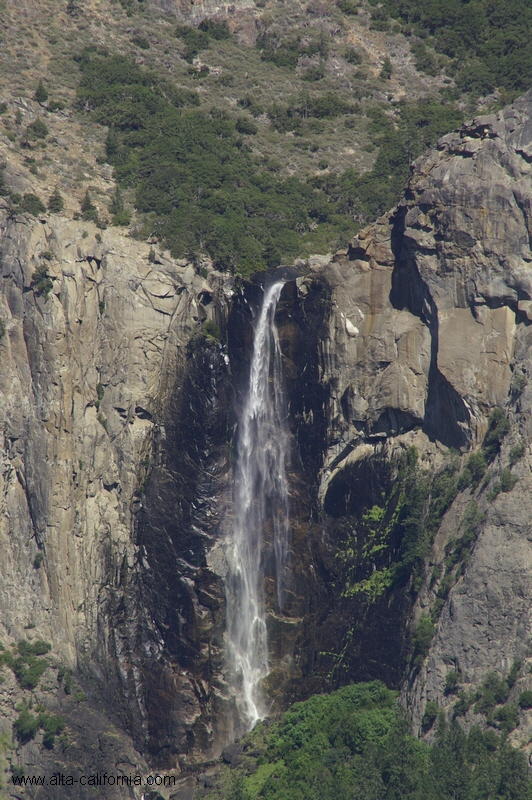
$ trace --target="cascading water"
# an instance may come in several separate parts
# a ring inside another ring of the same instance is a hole
[[[283,607],[289,543],[288,489],[285,468],[288,450],[288,437],[286,425],[286,409],[283,398],[281,353],[275,321],[275,311],[283,286],[282,281],[274,284],[265,292],[262,307],[256,320],[248,389],[239,425],[238,450],[234,490],[235,516],[232,542],[227,554],[228,570],[226,580],[228,681],[236,703],[238,733],[248,730],[267,713],[260,685],[269,672],[266,618],[263,589],[264,581],[264,563],[263,542],[266,531],[271,532],[274,547],[277,600],[279,608]]]

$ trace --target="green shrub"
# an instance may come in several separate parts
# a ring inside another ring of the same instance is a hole
[[[16,765],[11,765],[11,772],[13,776],[13,778],[19,778],[24,777],[25,773],[25,771],[24,767]]]
[[[64,208],[64,200],[57,187],[56,187],[54,191],[50,197],[48,201],[48,210],[53,213],[60,213]]]
[[[34,193],[25,193],[19,205],[19,210],[30,214],[33,216],[38,216],[46,212],[46,208],[40,199]]]
[[[247,135],[253,135],[258,132],[258,128],[252,119],[245,117],[238,117],[235,124],[235,128],[239,133]]]
[[[488,713],[498,704],[504,703],[507,699],[510,690],[507,681],[501,678],[495,672],[490,672],[485,679],[478,691],[479,696],[475,705],[475,712],[479,713]]]
[[[438,716],[439,712],[439,707],[437,703],[429,700],[426,704],[424,713],[422,719],[422,726],[425,731],[431,728]]]
[[[26,135],[27,139],[32,140],[41,140],[46,138],[49,134],[48,128],[44,122],[39,118],[26,127]]]
[[[304,71],[302,75],[302,79],[307,82],[316,82],[322,80],[325,76],[325,66],[322,61],[321,64],[309,67]]]
[[[383,7],[372,8],[371,15],[371,19],[370,30],[387,31],[389,27],[388,15]]]
[[[524,709],[528,709],[532,708],[532,690],[524,690],[519,697],[518,703],[520,707]]]
[[[34,291],[37,296],[44,296],[45,300],[48,300],[49,295],[53,287],[53,280],[48,273],[48,267],[45,265],[41,265],[37,267],[32,276],[32,281],[31,285]]]
[[[488,462],[492,461],[500,451],[502,441],[510,429],[510,423],[504,411],[500,408],[495,408],[491,413],[488,422],[488,429],[483,441],[482,447],[485,457]]]
[[[218,41],[231,38],[231,33],[227,23],[225,20],[221,21],[217,21],[213,19],[206,18],[199,24],[198,29],[212,38]]]
[[[517,660],[513,662],[513,663],[509,673],[506,679],[507,684],[510,689],[514,686],[517,680],[518,675],[522,665],[522,661]]]
[[[501,491],[506,493],[511,491],[515,485],[519,480],[513,476],[509,468],[504,468],[501,473],[500,480],[500,485]]]
[[[461,537],[449,543],[446,564],[449,569],[459,562],[463,562],[468,555],[475,541],[481,526],[485,520],[485,514],[479,510],[477,503],[473,500],[467,507],[463,515],[460,526],[463,532]]]
[[[48,662],[44,659],[39,659],[32,657],[28,659],[28,666],[25,666],[17,659],[15,663],[15,674],[22,689],[35,689],[47,667],[48,667]]]
[[[81,204],[81,215],[83,220],[87,221],[91,221],[97,224],[99,223],[99,219],[97,209],[93,203],[89,193],[88,189],[87,189],[83,200]]]
[[[496,709],[493,716],[499,724],[499,728],[504,736],[505,736],[513,730],[519,725],[519,718],[517,706],[514,702]]]
[[[444,694],[447,695],[451,694],[457,691],[461,680],[461,674],[454,670],[448,673],[446,677],[445,685],[444,690]]]
[[[45,714],[41,714],[39,717],[39,723],[44,729],[46,733],[56,737],[64,731],[66,724],[63,718],[57,715]]]
[[[471,706],[474,701],[475,697],[474,693],[469,694],[464,691],[458,691],[458,699],[453,708],[453,714],[456,716],[461,716],[465,715]]]
[[[25,640],[20,640],[17,646],[17,649],[20,655],[25,659],[29,659],[33,656],[39,656],[47,654],[51,649],[51,644],[42,640],[36,640],[35,642],[31,643]]]
[[[516,464],[524,455],[526,450],[525,445],[521,443],[512,447],[509,454],[509,466],[510,468]]]
[[[44,86],[41,78],[35,93],[34,98],[39,104],[43,105],[47,101],[49,96],[47,91]]]
[[[342,12],[347,15],[358,15],[360,4],[354,0],[338,0],[337,5]]]
[[[464,468],[459,478],[458,486],[461,490],[469,486],[476,489],[487,469],[487,464],[483,452],[477,451],[469,455],[465,463]]]
[[[210,320],[206,320],[203,324],[203,333],[209,338],[217,342],[221,342],[221,335],[220,330],[218,326],[214,321]]]
[[[202,31],[186,25],[178,25],[176,28],[175,33],[177,37],[182,39],[185,44],[184,58],[189,62],[192,62],[193,58],[202,50],[206,49],[209,45],[209,36]]]
[[[39,569],[41,566],[43,562],[44,557],[42,553],[40,552],[38,553],[37,553],[34,559],[33,566],[35,569]]]
[[[64,102],[55,100],[54,101],[50,101],[46,109],[50,112],[60,111],[64,109],[66,107]]]
[[[344,57],[348,63],[354,65],[358,65],[362,63],[363,59],[362,55],[359,50],[349,46],[345,52]]]
[[[379,77],[383,80],[389,80],[392,75],[393,69],[391,61],[388,56],[384,60],[382,68]]]
[[[141,49],[146,50],[150,49],[150,42],[144,37],[140,35],[135,35],[131,40],[133,44]]]
[[[39,728],[38,718],[31,714],[27,709],[23,709],[20,713],[19,716],[13,725],[15,736],[21,744],[25,744],[34,738]]]
[[[6,328],[5,324],[1,318],[0,321],[0,341],[3,339],[6,333]]]
[[[412,638],[413,654],[414,666],[421,666],[429,652],[431,643],[435,632],[435,626],[432,620],[429,616],[422,616],[419,621]]]
[[[5,167],[0,166],[0,197],[9,195],[9,190],[8,190],[5,178]]]
[[[410,48],[413,55],[416,69],[425,73],[431,76],[436,76],[439,72],[438,63],[434,53],[426,47],[424,43],[420,41],[410,43]]]
[[[116,186],[112,201],[109,206],[109,210],[112,216],[112,224],[115,226],[123,226],[125,227],[129,225],[131,221],[131,216],[124,206],[122,195],[119,187]]]
[[[273,64],[279,68],[294,68],[297,66],[300,54],[299,47],[299,38],[288,41],[280,42],[274,37],[266,35],[258,38],[256,45],[260,48],[262,60]]]
[[[520,397],[527,385],[528,381],[527,376],[520,372],[513,374],[511,382],[511,390],[512,398],[515,400]]]
[[[238,100],[238,105],[242,108],[246,109],[251,115],[256,117],[262,115],[265,111],[264,107],[259,103],[252,97],[248,95]]]

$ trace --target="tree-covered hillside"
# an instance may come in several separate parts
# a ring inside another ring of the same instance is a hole
[[[532,784],[529,779],[526,757],[506,743],[506,733],[493,728],[483,731],[475,726],[466,735],[456,722],[449,724],[440,719],[434,743],[431,747],[410,735],[408,723],[397,706],[395,694],[376,681],[372,683],[349,685],[327,696],[316,696],[291,708],[280,722],[270,727],[262,724],[238,746],[233,746],[223,757],[229,765],[205,782],[216,787],[203,791],[201,796],[210,800],[338,800],[483,800],[529,800],[532,796]]]
[[[428,0],[311,2],[266,0],[215,18],[181,20],[136,0],[86,5],[56,2],[11,18],[0,2],[1,42],[0,134],[10,157],[30,173],[31,192],[11,189],[4,175],[4,196],[11,197],[13,213],[40,213],[56,185],[76,197],[84,219],[131,226],[132,236],[156,238],[178,256],[210,257],[218,267],[243,275],[314,252],[332,251],[346,244],[360,226],[383,214],[395,203],[407,179],[411,161],[478,108],[479,97],[495,92],[482,102],[484,110],[501,104],[509,95],[527,89],[531,81],[530,4],[527,0],[493,1]],[[105,164],[112,165],[120,191],[110,186]]]
[[[434,45],[437,51],[446,55],[452,60],[448,70],[455,78],[457,87],[461,90],[478,94],[490,92],[497,88],[502,88],[514,95],[529,89],[532,83],[532,3],[528,0],[383,0],[382,6],[394,17],[398,18],[409,27],[411,31]]]
[[[77,104],[108,129],[105,153],[118,181],[135,192],[135,207],[146,216],[146,230],[157,233],[177,255],[207,252],[219,268],[244,274],[280,264],[301,255],[338,248],[358,230],[354,219],[371,219],[392,206],[407,175],[410,162],[442,133],[460,123],[461,113],[434,100],[399,104],[395,123],[378,106],[370,111],[372,138],[380,147],[373,169],[362,175],[353,169],[319,176],[285,177],[266,159],[255,156],[249,142],[256,130],[251,114],[231,114],[220,108],[199,109],[199,94],[176,87],[126,58],[90,48],[77,58],[81,72]],[[302,127],[310,122],[351,117],[357,109],[338,94],[313,92],[293,105],[283,122],[284,129],[300,135]]]

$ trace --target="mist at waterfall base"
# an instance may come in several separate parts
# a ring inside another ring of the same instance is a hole
[[[268,713],[267,701],[262,690],[262,682],[269,672],[268,641],[264,595],[265,563],[264,541],[266,531],[271,531],[274,552],[277,606],[283,610],[289,550],[289,513],[288,488],[285,468],[288,454],[288,435],[286,423],[286,407],[283,391],[282,361],[279,338],[275,323],[275,313],[284,283],[278,281],[265,290],[262,305],[256,317],[248,383],[239,424],[237,457],[234,484],[234,526],[227,552],[228,570],[225,583],[227,610],[226,650],[227,679],[234,702],[233,738],[249,730]]]

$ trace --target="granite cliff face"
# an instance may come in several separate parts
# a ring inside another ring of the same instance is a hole
[[[2,641],[41,638],[53,643],[54,662],[75,670],[81,681],[95,677],[111,708],[142,723],[146,716],[138,685],[124,665],[128,648],[127,633],[134,625],[134,617],[118,622],[132,610],[133,599],[124,612],[124,597],[138,596],[139,589],[130,588],[147,555],[135,533],[142,493],[156,441],[164,436],[162,409],[167,407],[192,329],[199,329],[208,315],[201,301],[214,295],[192,265],[162,257],[149,261],[150,246],[130,241],[111,229],[101,235],[93,225],[55,216],[38,221],[26,216],[11,219],[4,207],[2,211],[2,318],[6,331],[2,338],[1,405],[3,439],[2,456]],[[45,289],[36,282],[35,273],[44,264],[51,283]],[[147,603],[139,609],[145,627],[154,630]],[[11,706],[3,722],[7,734],[16,715]],[[46,704],[56,703],[53,691]]]
[[[449,705],[444,690],[447,672],[459,670],[465,686],[476,687],[491,669],[505,675],[512,661],[529,659],[531,581],[528,567],[531,409],[527,380],[530,370],[532,183],[532,98],[530,94],[509,107],[443,138],[435,149],[416,163],[403,200],[392,213],[362,233],[345,252],[297,264],[287,281],[277,312],[290,413],[293,588],[287,614],[269,617],[273,669],[268,686],[276,706],[346,680],[379,677],[403,689],[403,697],[419,727],[427,699]],[[123,730],[119,754],[102,746],[97,761],[81,747],[71,758],[84,767],[107,760],[147,769],[144,759],[165,768],[183,767],[218,754],[227,740],[227,689],[223,678],[224,564],[219,542],[230,527],[232,454],[250,344],[251,324],[267,275],[242,289],[207,265],[178,262],[116,232],[56,215],[10,218],[6,204],[1,210],[1,350],[2,494],[1,638],[7,642],[39,637],[51,641],[56,662],[71,667],[88,694],[89,707],[106,719],[101,698]],[[465,453],[480,446],[493,408],[504,408],[512,426],[491,466],[494,482],[519,444],[526,448],[512,470],[516,486],[489,501],[486,484],[459,491],[436,536],[422,586],[394,588],[372,605],[343,596],[337,555],[340,520],[358,515],[393,485],[396,457],[415,445],[424,469],[439,470],[452,447]],[[469,562],[445,598],[427,659],[408,673],[409,632],[433,604],[439,584],[430,578],[446,556],[446,545],[458,536],[464,511],[474,498],[484,517]],[[25,696],[8,670],[10,693],[3,705],[3,732],[11,733],[15,702]],[[223,346],[202,327],[206,319],[219,325]],[[62,706],[56,689],[42,695],[50,708]],[[26,745],[20,760],[46,759]],[[51,283],[39,285],[36,273],[43,265]],[[340,643],[344,649],[341,675],[334,666]],[[512,691],[529,688],[523,676]]]
[[[440,568],[450,550],[445,546],[459,538],[464,511],[474,499],[484,519],[467,568],[446,599],[427,660],[408,677],[402,694],[419,728],[427,699],[450,709],[457,696],[445,692],[445,678],[451,670],[460,673],[464,689],[475,689],[491,670],[505,676],[514,662],[530,663],[530,530],[528,500],[530,492],[530,404],[528,378],[530,373],[531,245],[531,200],[532,94],[528,94],[508,109],[476,120],[459,132],[443,137],[434,150],[417,162],[403,200],[390,216],[371,228],[319,273],[333,285],[332,299],[337,308],[330,318],[329,336],[323,341],[324,382],[331,386],[331,404],[328,419],[328,444],[320,488],[326,510],[338,505],[345,511],[356,490],[355,475],[364,487],[362,463],[372,463],[380,448],[389,455],[399,446],[414,442],[431,469],[437,468],[446,447],[477,448],[483,440],[490,411],[501,406],[509,416],[511,428],[491,469],[495,477],[512,462],[512,451],[525,453],[512,469],[516,487],[495,497],[482,487],[458,494],[436,537],[430,561]],[[414,608],[414,620],[429,611],[437,594],[431,566]],[[514,701],[530,679],[521,678],[509,697]],[[523,733],[513,735],[516,741],[527,739]]]

